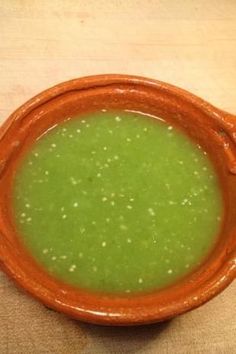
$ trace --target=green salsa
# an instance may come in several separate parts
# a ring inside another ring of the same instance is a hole
[[[123,293],[149,291],[165,287],[174,283],[197,268],[207,257],[217,241],[223,207],[216,173],[205,151],[177,129],[160,120],[140,113],[124,111],[107,111],[103,110],[77,117],[69,118],[49,131],[36,141],[29,152],[25,154],[22,162],[15,175],[13,187],[13,203],[16,227],[24,244],[36,260],[50,274],[68,284],[96,292]]]

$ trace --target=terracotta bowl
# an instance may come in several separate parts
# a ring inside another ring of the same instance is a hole
[[[0,266],[21,287],[48,307],[62,312],[74,318],[93,323],[111,325],[135,325],[163,321],[198,307],[215,296],[234,280],[236,273],[236,117],[218,109],[199,98],[181,89],[162,82],[140,77],[121,75],[104,75],[81,78],[60,84],[36,96],[22,106],[9,117],[0,129]],[[224,203],[224,216],[217,244],[207,260],[195,271],[176,284],[165,289],[144,294],[120,296],[90,293],[84,290],[69,286],[49,276],[36,262],[22,245],[15,229],[11,214],[11,189],[12,177],[20,157],[31,145],[33,141],[50,127],[61,121],[67,116],[72,116],[88,110],[104,109],[126,109],[140,111],[161,117],[170,123],[174,123],[181,127],[190,137],[203,146],[211,158],[219,175]]]

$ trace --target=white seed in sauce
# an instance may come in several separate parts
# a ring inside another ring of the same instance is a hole
[[[154,212],[153,208],[149,208],[148,211],[151,216],[155,216],[155,210]]]

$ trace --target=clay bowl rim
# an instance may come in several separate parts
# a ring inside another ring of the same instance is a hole
[[[159,309],[156,309],[157,304],[153,301],[147,309],[137,312],[138,308],[137,302],[132,310],[132,302],[129,302],[130,307],[124,306],[118,302],[117,312],[113,313],[108,307],[97,311],[91,310],[88,305],[82,306],[71,305],[58,300],[56,294],[50,293],[39,281],[28,278],[26,274],[22,274],[16,254],[12,254],[10,250],[12,245],[1,234],[0,241],[0,266],[18,285],[50,308],[60,311],[74,318],[93,323],[108,325],[138,325],[166,320],[198,307],[218,294],[232,282],[236,276],[236,248],[234,243],[233,251],[228,256],[228,258],[215,273],[202,284],[200,288],[196,288],[194,292],[170,303],[163,304]],[[236,120],[235,116],[217,108],[200,98],[184,90],[172,85],[159,81],[138,76],[110,74],[108,75],[100,75],[90,76],[72,80],[59,84],[40,93],[28,101],[15,111],[3,124],[0,128],[0,142],[8,133],[8,131],[16,122],[25,117],[36,108],[55,98],[75,90],[85,90],[92,88],[105,87],[111,85],[127,84],[137,87],[141,86],[150,87],[184,100],[205,114],[211,120],[224,128],[230,136],[235,138],[236,130]],[[0,221],[0,230],[2,233],[2,224]],[[100,295],[96,295],[99,302]]]

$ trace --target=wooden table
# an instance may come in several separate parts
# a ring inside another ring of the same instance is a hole
[[[0,120],[2,121],[23,102],[40,91],[59,82],[86,75],[102,73],[127,73],[148,76],[176,84],[201,96],[221,108],[236,113],[236,1],[198,0],[171,0],[167,1],[147,0],[116,0],[72,0],[66,1],[0,0],[0,64],[1,76],[0,99]],[[79,323],[47,309],[17,289],[4,275],[0,273],[0,353],[42,354],[47,353],[65,354],[82,353],[143,353],[147,354],[166,353],[227,353],[236,354],[236,281],[222,294],[201,308],[167,323],[137,328],[106,328]]]

